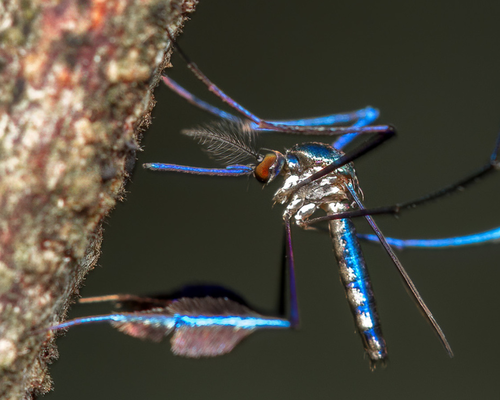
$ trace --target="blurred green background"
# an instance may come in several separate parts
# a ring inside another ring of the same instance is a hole
[[[373,105],[381,110],[380,122],[397,126],[399,137],[356,163],[367,206],[378,206],[411,199],[465,175],[486,162],[500,127],[500,2],[376,1],[202,1],[179,40],[181,47],[221,89],[262,118],[282,119],[321,115]],[[398,254],[447,336],[455,352],[455,359],[448,359],[441,345],[406,293],[390,259],[375,245],[364,246],[390,356],[389,367],[371,372],[345,300],[328,236],[297,229],[293,229],[302,326],[299,332],[257,332],[229,355],[215,359],[191,360],[172,356],[168,341],[158,345],[128,337],[105,325],[78,327],[59,340],[60,358],[51,369],[56,389],[47,399],[272,399],[497,399],[499,395],[498,294],[500,246],[488,246],[448,250],[407,250]],[[119,205],[105,224],[105,238],[99,266],[88,276],[81,295],[90,296],[117,293],[146,294],[172,290],[186,283],[209,282],[231,287],[257,308],[273,310],[276,304],[282,235],[281,206],[271,207],[276,184],[264,189],[251,179],[198,177],[143,171],[142,162],[165,162],[206,166],[215,165],[191,139],[180,136],[180,130],[214,119],[162,87],[158,88],[153,127],[147,132],[125,203]],[[471,233],[500,225],[498,174],[459,194],[395,217],[376,218],[386,235],[408,238],[431,238]],[[171,76],[188,89],[217,106],[221,104],[185,68],[184,62],[174,55]],[[262,135],[259,145],[282,150],[308,138]],[[74,305],[71,317],[109,312],[109,306]],[[369,232],[365,224],[359,220],[359,231]]]

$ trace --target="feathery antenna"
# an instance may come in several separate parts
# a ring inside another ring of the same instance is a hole
[[[250,158],[258,161],[262,158],[257,151],[253,148],[253,144],[255,137],[255,132],[249,126],[249,124],[243,121],[235,122],[222,120],[192,129],[184,130],[181,133],[194,139],[198,140],[199,144],[204,146],[204,150],[208,153],[210,157],[215,159],[226,165],[235,164],[240,163]]]

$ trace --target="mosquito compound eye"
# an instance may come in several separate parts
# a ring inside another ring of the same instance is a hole
[[[274,152],[266,155],[262,161],[255,167],[254,174],[255,178],[259,181],[265,183],[269,182],[270,173],[270,169],[274,164],[277,158]]]
[[[282,154],[278,152],[275,152],[266,154],[263,160],[255,167],[254,171],[254,175],[257,180],[263,183],[269,183],[280,173],[282,168],[284,164],[284,158]]]

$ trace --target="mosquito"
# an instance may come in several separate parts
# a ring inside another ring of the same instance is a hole
[[[409,242],[394,242],[399,239],[385,238],[373,219],[372,215],[397,213],[454,192],[499,169],[498,152],[500,140],[498,140],[489,162],[471,175],[442,189],[408,202],[367,210],[362,203],[363,197],[352,161],[381,145],[397,133],[391,125],[370,125],[378,116],[378,111],[370,107],[347,113],[285,121],[270,121],[259,118],[224,93],[192,62],[178,45],[170,38],[174,48],[197,78],[203,82],[209,90],[241,115],[236,116],[211,105],[191,94],[166,75],[162,77],[164,84],[194,105],[220,118],[217,122],[181,132],[200,143],[211,157],[225,164],[225,168],[206,168],[160,163],[145,163],[143,167],[151,170],[223,177],[231,177],[252,175],[266,186],[280,177],[284,181],[273,197],[274,202],[286,206],[283,215],[287,253],[287,262],[294,265],[291,232],[292,222],[304,229],[312,229],[311,225],[321,222],[327,222],[347,299],[354,317],[355,324],[372,368],[387,359],[387,346],[383,337],[372,288],[356,230],[351,218],[363,216],[367,221],[376,235],[363,235],[363,239],[379,242],[388,254],[412,296],[438,336],[448,355],[453,358],[452,349],[440,327],[391,247],[391,243],[401,247],[411,246]],[[258,151],[254,147],[255,136],[265,131],[312,136],[335,136],[339,138],[332,145],[318,142],[298,144],[282,153],[276,150]],[[473,235],[473,242],[477,243],[498,240],[500,233],[498,229]],[[361,137],[368,138],[348,153],[341,151],[355,139]],[[416,240],[417,245],[424,247],[434,247],[439,243]],[[291,327],[299,327],[298,307],[295,315],[291,316]],[[459,245],[460,239],[447,237],[448,245]],[[318,211],[326,212],[326,217],[311,218]]]

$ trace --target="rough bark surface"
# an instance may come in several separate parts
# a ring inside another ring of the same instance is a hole
[[[95,264],[99,256],[101,240],[101,222],[122,195],[124,183],[133,164],[140,134],[150,123],[150,112],[154,104],[152,90],[159,82],[159,74],[168,61],[164,55],[168,42],[165,28],[176,34],[198,0],[3,0],[0,4],[0,399],[30,398],[52,388],[46,365],[58,355],[51,334],[43,333],[42,328],[60,322],[85,275]]]

